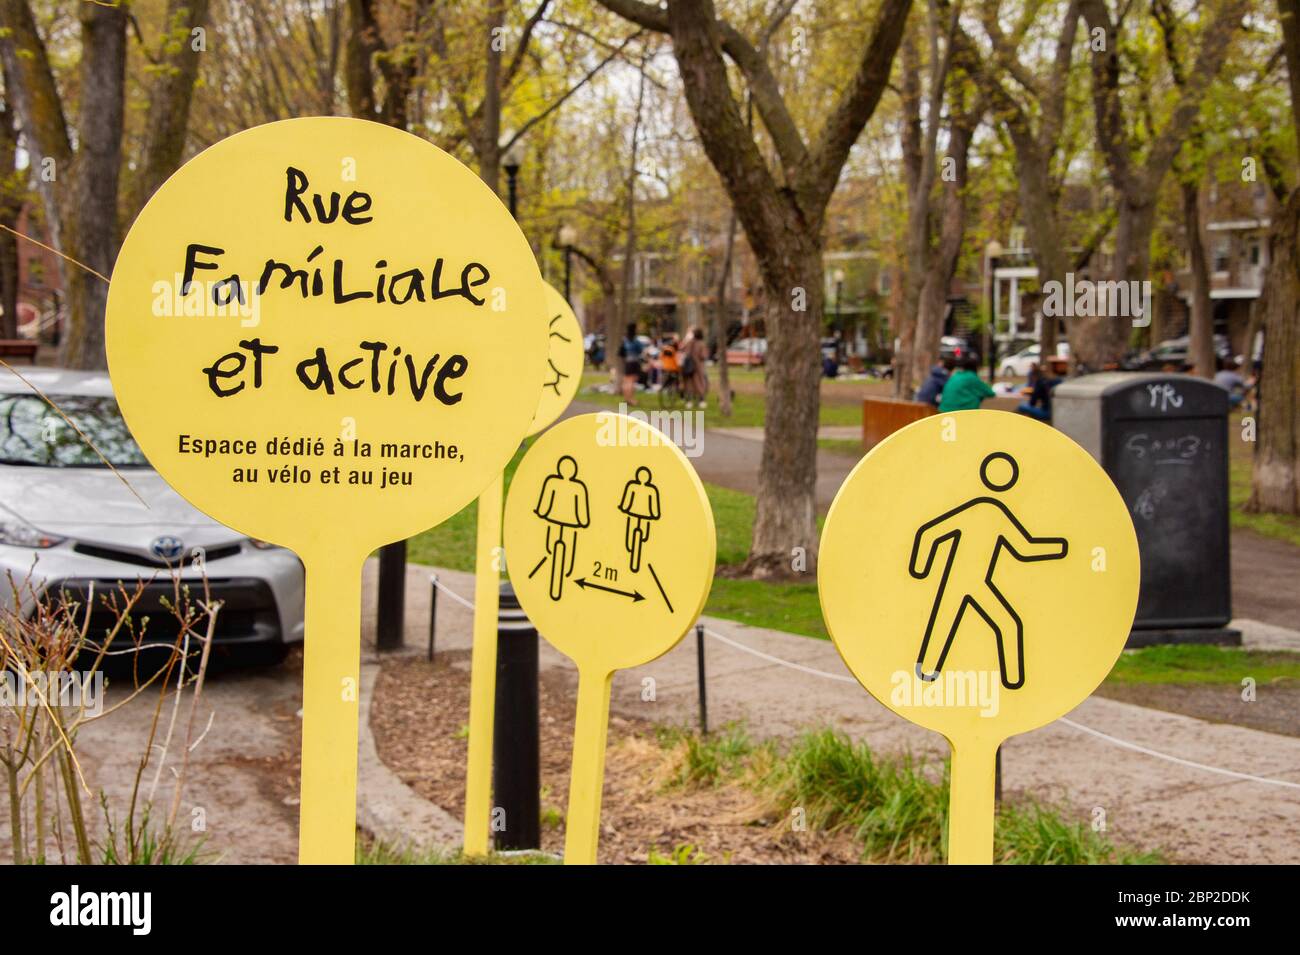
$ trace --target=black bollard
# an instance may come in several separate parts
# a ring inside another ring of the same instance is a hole
[[[493,744],[494,836],[496,850],[536,849],[540,847],[540,798],[538,634],[521,609],[510,584],[502,581],[500,591]],[[503,811],[502,828],[498,827],[498,811]]]
[[[407,545],[405,539],[380,547],[379,554],[376,636],[377,649],[383,651],[401,649],[403,643],[405,579]]]
[[[707,735],[708,731],[707,701],[704,638],[704,624],[696,624],[697,651],[698,712],[701,735]]]

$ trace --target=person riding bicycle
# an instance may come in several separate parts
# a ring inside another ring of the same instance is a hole
[[[555,473],[547,476],[542,486],[537,505],[534,512],[547,523],[546,552],[556,560],[555,549],[557,544],[563,545],[562,555],[563,565],[555,568],[558,572],[552,575],[552,599],[559,600],[563,577],[571,576],[575,565],[576,530],[590,525],[588,494],[586,484],[577,479],[577,463],[573,457],[564,454],[557,462]]]
[[[641,547],[648,539],[651,522],[660,518],[660,506],[659,489],[652,482],[652,473],[648,468],[639,467],[634,478],[626,484],[619,507],[620,511],[628,515],[625,540],[625,545],[630,555],[630,567],[633,572],[639,571]]]

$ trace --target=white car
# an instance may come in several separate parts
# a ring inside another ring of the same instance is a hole
[[[172,600],[174,569],[199,597],[205,571],[213,600],[220,600],[212,651],[220,656],[279,658],[288,644],[303,640],[304,570],[292,551],[248,538],[204,515],[181,497],[149,465],[122,419],[106,373],[27,368],[17,370],[69,417],[148,504],[147,509],[75,431],[17,376],[0,368],[0,574],[4,574],[0,598],[11,610],[17,598],[26,614],[44,594],[55,600],[64,592],[84,607],[87,592],[103,595],[122,581],[131,593],[139,579],[147,583],[133,616],[136,627],[148,615],[144,643],[172,643],[180,627],[163,602]],[[101,638],[116,616],[97,597],[90,611],[89,639]]]
[[[1041,350],[1039,344],[1034,344],[1004,359],[999,367],[998,377],[1027,378],[1032,365],[1038,363]],[[1068,358],[1070,354],[1069,343],[1062,342],[1057,344],[1057,358]]]

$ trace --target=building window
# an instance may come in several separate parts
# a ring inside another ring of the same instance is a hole
[[[1215,272],[1225,272],[1229,269],[1230,257],[1230,245],[1229,240],[1225,237],[1219,237],[1215,239],[1213,246],[1213,259],[1212,270]]]

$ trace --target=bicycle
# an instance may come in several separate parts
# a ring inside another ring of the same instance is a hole
[[[681,406],[686,401],[681,377],[678,372],[667,372],[658,393],[660,408],[672,408]]]

